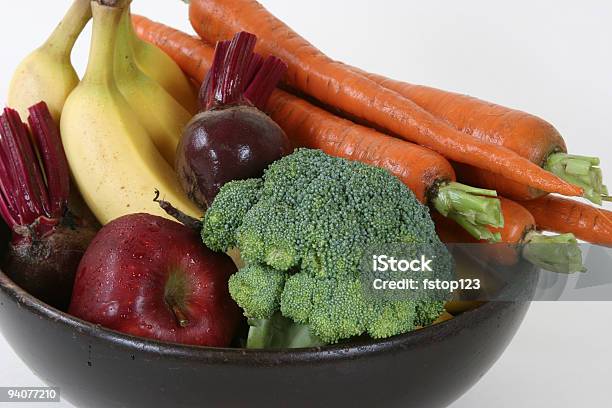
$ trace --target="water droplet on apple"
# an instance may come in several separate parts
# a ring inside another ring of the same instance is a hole
[[[102,312],[104,316],[111,318],[115,317],[118,312],[119,308],[119,303],[116,301],[110,301],[112,302],[103,303],[102,306]],[[99,298],[95,301],[99,302]]]
[[[142,259],[145,257],[145,253],[141,252],[137,251],[139,252],[135,252],[132,254],[132,258],[135,259],[141,260]]]

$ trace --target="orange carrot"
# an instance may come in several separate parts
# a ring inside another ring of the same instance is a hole
[[[488,198],[497,196],[495,192],[473,188],[456,183],[453,169],[444,157],[424,147],[382,134],[374,130],[335,116],[295,96],[277,89],[269,100],[266,111],[281,127],[296,146],[320,149],[328,154],[384,168],[396,176],[413,191],[421,202],[430,204],[443,214],[456,220],[473,235],[483,239],[495,240],[496,234],[490,232],[486,225],[503,225],[498,199]],[[135,30],[141,38],[158,46],[174,59],[187,74],[202,82],[212,62],[214,50],[194,37],[139,16],[134,16]]]
[[[612,247],[612,212],[594,207],[580,202],[555,196],[547,196],[536,200],[521,202],[533,215],[539,228],[543,230],[561,233],[572,233],[578,238],[591,243]]]
[[[250,31],[259,37],[258,52],[265,55],[274,55],[285,61],[289,67],[287,81],[289,85],[325,104],[336,107],[345,112],[416,143],[430,148],[455,161],[468,164],[500,174],[513,180],[549,192],[556,192],[567,195],[583,195],[583,189],[566,182],[506,148],[484,142],[459,131],[430,114],[408,99],[379,85],[326,56],[272,15],[254,0],[191,0],[190,5],[190,19],[194,28],[203,39],[211,43],[229,38],[237,31]]]
[[[267,112],[285,131],[296,146],[320,149],[331,155],[359,161],[387,169],[406,184],[417,196],[421,202],[427,202],[430,194],[434,193],[433,188],[437,182],[455,181],[455,174],[449,162],[440,155],[429,149],[382,134],[374,130],[335,116],[293,95],[279,90],[268,103]]]
[[[586,197],[598,204],[608,195],[601,181],[601,171],[597,168],[599,162],[596,158],[567,155],[567,147],[562,137],[555,127],[539,117],[465,95],[394,80],[375,74],[352,68],[376,83],[410,99],[422,108],[461,131],[486,142],[503,146],[538,165],[583,188]],[[467,183],[497,190],[500,194],[518,200],[528,200],[544,196],[544,192],[476,167],[458,163],[455,167],[459,177]],[[570,160],[584,162],[579,175],[568,173],[566,164]]]
[[[545,236],[536,230],[536,221],[533,215],[523,206],[506,198],[500,198],[505,224],[502,228],[491,228],[492,232],[498,232],[501,237],[501,243],[479,246],[472,249],[478,253],[480,259],[484,261],[492,261],[500,265],[510,266],[516,264],[522,256],[545,269],[561,272],[575,272],[583,270],[581,255],[574,235],[570,233],[556,236]],[[460,229],[458,225],[451,220],[434,215],[437,233],[444,243],[467,244],[479,242]]]

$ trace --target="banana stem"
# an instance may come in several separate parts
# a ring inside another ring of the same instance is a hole
[[[119,74],[135,76],[139,70],[134,57],[133,37],[134,37],[129,4],[132,2],[130,0],[125,8],[119,24],[117,44],[116,45],[116,69]]]
[[[42,47],[58,54],[64,58],[69,58],[78,37],[92,17],[92,13],[90,0],[75,0],[64,17],[45,42]]]
[[[133,0],[91,0],[100,4],[101,5],[109,7],[122,8],[129,4]]]
[[[128,33],[127,33],[129,40],[131,46],[135,53],[139,52],[142,48],[146,46],[147,43],[140,38],[137,34],[134,28],[132,21],[132,15],[130,7],[127,7],[127,19],[129,20],[129,24],[127,24]],[[130,0],[130,5],[132,0]]]
[[[89,61],[83,81],[87,81],[101,83],[111,86],[116,86],[114,73],[115,51],[118,35],[117,33],[124,9],[120,7],[111,7],[102,5],[94,1],[91,5],[93,12],[93,31],[91,44]]]
[[[454,220],[471,234],[475,239],[497,242],[501,239],[501,235],[497,232],[493,232],[490,228],[502,228],[504,225],[504,221],[500,202],[495,191],[471,187],[457,182],[447,182],[437,187],[437,193],[432,201],[433,206],[438,212],[444,216]]]
[[[574,235],[572,233],[552,236],[547,236],[536,231],[532,231],[526,235],[522,249],[522,256],[531,263],[541,268],[549,271],[568,274],[578,272],[585,272],[586,270],[583,264],[582,257],[582,252]]]
[[[544,166],[544,169],[553,173],[564,180],[580,187],[584,189],[584,197],[596,204],[601,205],[603,201],[611,201],[612,199],[609,195],[607,187],[603,183],[603,177],[602,172],[599,166],[600,162],[599,158],[593,157],[573,155],[565,153],[554,153],[549,156]]]

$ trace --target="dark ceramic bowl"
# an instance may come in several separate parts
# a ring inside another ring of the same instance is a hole
[[[165,344],[124,335],[81,321],[41,303],[13,284],[4,274],[0,273],[0,326],[5,337],[22,360],[46,383],[60,387],[64,398],[79,407],[111,408],[116,407],[316,407],[444,407],[455,400],[475,384],[498,359],[516,332],[528,308],[528,303],[491,302],[444,323],[382,341],[309,350],[281,351],[266,351],[202,348]]]
[[[271,350],[220,349],[167,344],[124,335],[77,319],[48,306],[26,293],[0,272],[0,327],[5,338],[24,362],[47,384],[60,387],[62,397],[79,407],[126,408],[235,407],[443,407],[449,405],[474,385],[499,358],[519,327],[528,308],[528,303],[490,302],[444,323],[382,341],[366,341],[356,344],[328,347],[323,349]],[[525,291],[535,287],[535,274],[526,274],[524,279],[517,280]]]

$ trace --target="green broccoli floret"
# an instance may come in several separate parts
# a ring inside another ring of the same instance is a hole
[[[226,252],[227,250],[236,246],[236,241],[235,232],[242,222],[247,212],[259,199],[263,184],[261,179],[249,179],[229,182],[223,186],[223,193],[216,198],[204,216],[202,234],[203,241],[209,249],[219,252]]]
[[[276,269],[285,271],[297,265],[299,259],[297,249],[298,232],[294,221],[297,215],[290,206],[268,201],[259,201],[249,212],[236,232],[236,239],[238,246],[241,250],[241,256],[246,263],[264,263]]]
[[[423,301],[419,301],[416,306],[416,313],[415,324],[422,327],[429,326],[436,320],[445,312],[444,303],[440,302]]]
[[[273,315],[280,307],[280,300],[287,276],[285,272],[279,271],[264,265],[248,265],[230,277],[228,286],[230,294],[232,297],[244,311],[245,316],[258,319],[266,319]]]
[[[325,342],[334,343],[341,339],[357,336],[367,331],[368,316],[369,312],[368,308],[369,304],[364,295],[359,278],[334,279],[330,278],[317,278],[305,272],[299,272],[288,279],[281,297],[281,311],[284,316],[291,318],[297,323],[308,324],[314,333]]]
[[[283,316],[308,327],[310,332],[328,344],[367,333],[374,338],[384,338],[410,331],[424,322],[436,319],[443,308],[443,300],[391,299],[367,295],[360,264],[369,249],[399,243],[418,243],[438,248],[437,277],[442,279],[451,277],[452,260],[437,236],[428,210],[402,182],[385,170],[360,163],[329,156],[318,150],[298,149],[292,154],[272,164],[265,173],[255,203],[253,194],[243,197],[231,186],[222,188],[211,209],[226,215],[220,218],[231,218],[231,222],[204,223],[204,241],[236,244],[247,265],[267,265],[274,269],[269,272],[277,277],[280,271],[285,271],[287,277],[281,290],[280,309]],[[241,291],[240,298],[232,293],[240,305],[259,304],[259,300],[246,301],[249,296],[259,296],[266,288]],[[268,319],[273,317],[273,307],[248,307],[247,316],[257,309],[259,318]],[[249,279],[249,285],[268,285],[266,278]],[[241,208],[242,220],[238,220],[236,208]],[[270,305],[267,293],[263,303]],[[210,249],[219,250],[220,244]],[[227,224],[227,230],[218,227]],[[426,307],[423,302],[432,303]]]

